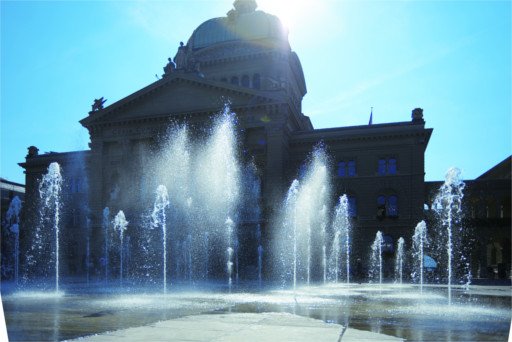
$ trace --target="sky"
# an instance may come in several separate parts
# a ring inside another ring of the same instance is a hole
[[[400,1],[258,0],[258,9],[279,16],[288,27],[290,44],[301,60],[308,90],[303,102],[303,112],[310,117],[315,128],[366,125],[373,106],[373,123],[410,121],[413,108],[423,107],[426,126],[434,129],[425,157],[425,180],[442,180],[447,169],[453,166],[460,167],[465,179],[474,179],[511,154],[511,59],[511,1]],[[24,184],[23,169],[16,164],[24,161],[28,146],[35,145],[43,152],[61,152],[88,149],[89,133],[77,121],[87,116],[94,99],[104,96],[112,104],[156,80],[155,74],[161,75],[168,57],[174,57],[180,41],[187,41],[195,28],[208,19],[225,15],[232,7],[233,0],[137,1],[0,1],[0,177]]]

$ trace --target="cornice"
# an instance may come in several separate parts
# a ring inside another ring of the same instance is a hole
[[[203,79],[196,75],[192,75],[183,73],[176,73],[176,74],[157,81],[142,89],[126,97],[99,111],[91,113],[88,117],[81,120],[80,122],[84,127],[89,128],[102,123],[98,122],[107,115],[120,112],[140,101],[173,84],[192,84],[199,88],[221,90],[227,94],[251,97],[255,97],[258,102],[267,103],[279,101],[279,99],[273,97],[271,93],[259,91],[243,87],[230,85],[223,82],[219,82]]]
[[[425,138],[425,144],[427,144],[433,129],[409,130],[405,131],[385,132],[371,131],[369,126],[366,132],[364,128],[359,132],[346,132],[347,134],[340,129],[337,135],[333,135],[337,132],[332,131],[326,132],[322,130],[314,130],[306,133],[302,136],[295,134],[290,138],[290,147],[303,146],[313,144],[321,140],[327,143],[337,143],[351,141],[379,141],[400,138],[400,139],[414,137],[421,137]],[[408,126],[396,126],[396,129],[402,129]],[[331,133],[328,135],[325,133]]]

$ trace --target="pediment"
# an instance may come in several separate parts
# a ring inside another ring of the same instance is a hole
[[[134,120],[186,114],[192,114],[198,112],[215,112],[222,109],[225,103],[229,102],[233,108],[255,104],[275,102],[275,98],[262,95],[256,91],[223,83],[205,80],[195,76],[179,75],[160,80],[103,109],[93,112],[80,122],[86,127],[98,124],[117,123]]]

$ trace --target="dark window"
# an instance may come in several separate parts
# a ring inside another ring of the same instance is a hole
[[[253,80],[252,85],[253,83],[253,88],[258,89],[260,89],[260,74],[254,74],[253,76]]]
[[[342,161],[338,163],[338,177],[345,177],[346,175],[346,163]]]
[[[377,170],[379,175],[395,175],[397,172],[397,162],[395,158],[391,158],[385,159],[384,158],[378,160],[378,170]]]
[[[223,79],[222,77],[220,81],[223,82],[227,83],[227,78],[223,77]]]
[[[238,77],[234,76],[231,78],[231,84],[236,85],[240,84],[239,83],[239,81]]]
[[[245,75],[242,78],[241,83],[243,87],[247,87],[247,89],[250,85],[250,80],[249,76]]]
[[[348,162],[342,161],[338,162],[338,172],[337,170],[338,177],[345,177],[347,176],[352,177],[356,176],[356,162],[353,160],[349,160]]]
[[[386,196],[384,195],[379,195],[377,199],[377,218],[382,219],[386,217],[386,216],[391,217],[397,217],[399,212],[398,209],[398,197],[395,195]]]
[[[394,175],[395,174],[396,174],[397,169],[396,160],[397,159],[391,158],[388,161],[388,174]]]
[[[350,177],[356,176],[356,165],[355,161],[352,160],[348,162],[348,176],[352,176]]]
[[[384,159],[379,159],[378,164],[378,174],[381,175],[385,175],[386,173],[386,160]]]
[[[350,217],[356,217],[357,215],[357,205],[356,198],[353,196],[348,196],[348,212]]]
[[[397,217],[398,215],[398,201],[397,196],[393,195],[392,195],[388,197],[387,204],[386,209],[387,207],[387,215],[391,217]]]

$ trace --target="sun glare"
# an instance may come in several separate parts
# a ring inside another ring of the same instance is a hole
[[[279,17],[284,26],[290,29],[296,26],[310,14],[310,10],[313,3],[309,0],[258,0],[258,9],[277,16]],[[316,2],[314,6],[318,6]]]

